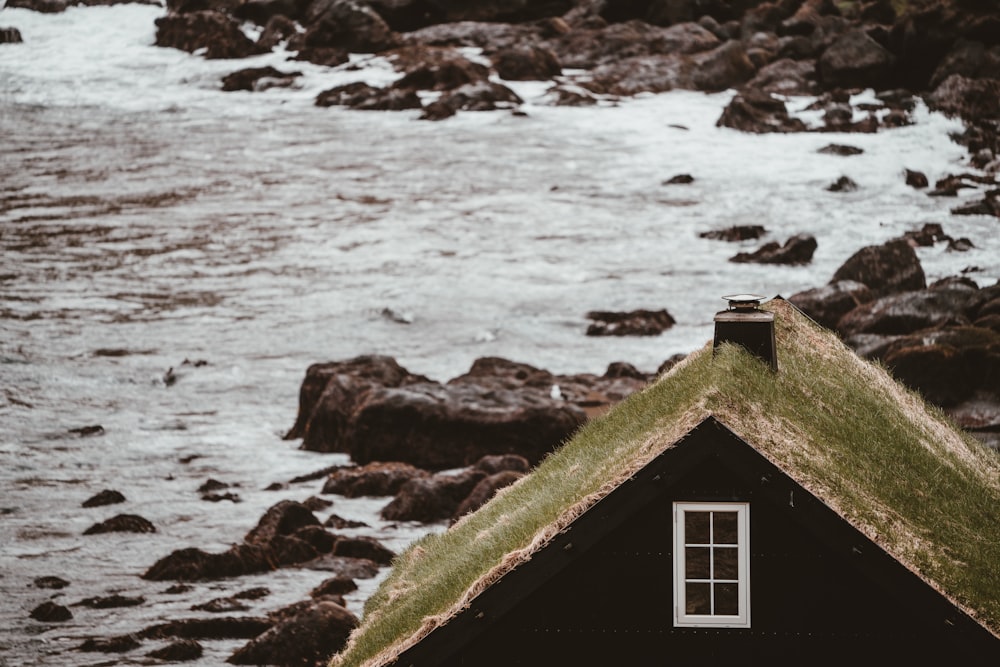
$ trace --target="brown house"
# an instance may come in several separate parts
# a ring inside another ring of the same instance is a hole
[[[771,665],[1000,664],[1000,460],[874,366],[866,363],[780,298],[761,309],[719,313],[716,341],[600,420],[596,420],[528,476],[444,534],[426,539],[409,550],[370,602],[361,626],[332,665],[476,666],[509,665]]]

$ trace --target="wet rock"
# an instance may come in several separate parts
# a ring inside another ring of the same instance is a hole
[[[815,95],[820,91],[816,78],[816,60],[804,59],[797,60],[785,57],[763,65],[757,72],[745,85],[746,90],[757,90],[762,92],[788,96],[795,95]]]
[[[235,599],[241,600],[245,599],[250,600],[256,600],[264,598],[271,594],[271,591],[265,587],[254,587],[237,593],[232,596]]]
[[[136,639],[132,634],[102,639],[87,639],[76,649],[85,652],[122,653],[133,650],[141,646],[140,642]]]
[[[789,301],[816,322],[829,329],[835,329],[841,318],[859,305],[870,302],[874,298],[870,289],[862,283],[851,280],[839,280],[824,286],[811,289],[796,293],[789,297]]]
[[[414,478],[428,476],[428,472],[408,464],[396,462],[374,462],[364,466],[356,467],[342,467],[331,473],[324,484],[322,493],[326,494],[331,493],[353,498],[364,496],[391,496],[397,494],[404,484]]]
[[[215,493],[205,493],[201,495],[201,499],[205,501],[212,502],[231,501],[229,502],[238,503],[243,501],[238,494],[228,492],[223,494]]]
[[[242,58],[266,52],[264,48],[256,44],[243,33],[237,20],[219,11],[208,10],[181,14],[169,14],[154,20],[157,28],[155,46],[175,48],[192,53],[204,49],[204,57],[212,59]]]
[[[474,468],[484,472],[488,475],[492,475],[503,471],[527,472],[530,468],[530,463],[523,457],[515,455],[492,455],[484,457],[475,463]]]
[[[519,81],[526,80],[547,80],[559,75],[562,70],[561,65],[556,55],[550,50],[535,46],[520,48],[504,49],[497,52],[490,57],[494,68],[502,79]]]
[[[265,546],[243,544],[234,546],[222,553],[209,553],[197,548],[186,548],[174,551],[156,562],[142,575],[143,579],[158,581],[167,580],[192,581],[223,578],[269,571],[276,568],[278,564],[276,557],[269,547]]]
[[[1000,43],[989,46],[980,41],[969,39],[959,39],[934,71],[929,84],[930,89],[936,88],[950,76],[957,75],[970,79],[978,79],[997,78],[1000,71]],[[1000,30],[1000,20],[996,25],[996,29]],[[999,33],[994,33],[994,41],[999,41],[995,36]]]
[[[589,311],[586,317],[594,322],[587,327],[586,336],[655,336],[672,327],[677,321],[664,309],[655,311],[641,309],[627,312],[613,311]]]
[[[947,248],[948,252],[965,252],[976,247],[967,237],[960,237],[962,238],[949,240]]]
[[[949,241],[950,237],[944,233],[942,226],[936,223],[926,223],[918,230],[905,232],[902,238],[909,242],[912,245],[918,247],[929,247],[940,241]]]
[[[88,508],[108,505],[122,503],[126,500],[123,494],[115,490],[103,490],[82,503],[82,507]]]
[[[488,81],[483,81],[465,85],[446,93],[437,101],[441,104],[456,111],[462,110],[469,111],[490,111],[500,109],[511,109],[521,104],[523,100],[509,88],[499,83]]]
[[[72,614],[68,608],[51,601],[46,601],[35,607],[30,613],[30,617],[36,621],[49,623],[54,622],[62,622],[72,619]]]
[[[326,601],[320,601],[289,619],[279,623],[236,651],[227,661],[232,664],[272,664],[314,666],[319,667],[325,664],[330,655],[340,650],[346,643],[348,635],[358,622],[357,618],[342,606]]]
[[[468,496],[479,482],[487,476],[482,470],[468,469],[458,474],[439,474],[425,478],[414,479],[404,485],[394,499],[382,509],[381,516],[387,520],[431,522],[442,520],[452,516],[461,502]]]
[[[845,315],[837,324],[837,330],[846,336],[862,333],[889,335],[908,334],[918,330],[949,325],[965,325],[969,323],[968,312],[977,299],[975,289],[949,287],[945,288],[892,294],[859,306]]]
[[[229,613],[248,610],[249,606],[232,597],[224,597],[220,598],[215,598],[205,603],[195,605],[190,608],[194,611],[205,611],[211,613]]]
[[[244,21],[250,21],[261,26],[267,26],[272,19],[278,17],[284,17],[289,20],[305,18],[300,10],[301,3],[297,3],[292,0],[245,0],[230,10],[233,16]]]
[[[18,29],[14,27],[0,27],[0,44],[9,44],[22,43],[23,41],[22,35]],[[10,6],[9,1],[7,6]]]
[[[360,521],[346,519],[335,514],[333,514],[327,518],[323,525],[326,527],[341,530],[347,528],[367,527],[367,523]]]
[[[259,92],[274,87],[287,87],[293,84],[295,79],[301,76],[302,72],[283,72],[270,66],[240,69],[222,78],[222,91],[252,91]]]
[[[400,44],[399,36],[393,32],[379,14],[366,4],[352,0],[319,0],[309,5],[307,21],[308,26],[300,41],[294,37],[289,44],[290,48],[332,48],[343,49],[353,53],[375,53],[396,47]]]
[[[778,133],[801,132],[806,130],[805,124],[799,119],[790,117],[784,102],[764,91],[753,89],[747,89],[734,96],[724,110],[716,125],[720,127],[727,127],[745,132],[756,133]]]
[[[94,525],[84,531],[84,535],[99,534],[113,532],[152,533],[156,532],[155,526],[150,522],[141,516],[130,514],[121,514]]]
[[[76,603],[76,606],[83,606],[98,609],[118,608],[138,606],[145,603],[145,598],[141,596],[133,597],[129,597],[116,594],[108,596],[101,596],[86,598]]]
[[[741,41],[731,40],[710,51],[696,54],[690,57],[693,65],[690,83],[682,87],[709,92],[715,92],[735,88],[751,79],[757,72],[757,68],[751,60]]]
[[[213,478],[209,478],[198,487],[197,492],[203,494],[224,489],[229,488],[230,484]]]
[[[826,87],[852,87],[881,89],[889,87],[896,59],[890,52],[861,29],[852,29],[840,36],[819,58],[817,67],[821,82]]]
[[[666,180],[661,184],[666,185],[683,185],[690,184],[694,182],[694,177],[689,174],[678,174]]]
[[[767,233],[765,228],[760,225],[738,225],[727,228],[699,233],[699,237],[708,239],[719,240],[730,242],[734,242],[757,239],[763,236]]]
[[[357,561],[368,561],[385,566],[391,563],[396,554],[373,538],[365,537],[339,538],[333,550],[333,556],[353,559]]]
[[[311,48],[307,47],[301,49],[290,59],[300,61],[311,62],[311,63],[328,67],[336,67],[349,61],[349,52],[344,49],[328,47],[319,47]],[[331,106],[329,105],[319,105],[322,106]]]
[[[866,284],[876,297],[899,292],[926,288],[926,279],[918,258],[915,252],[907,241],[899,239],[877,246],[867,246],[856,252],[837,269],[831,281],[852,280]]]
[[[527,473],[521,471],[504,470],[481,480],[458,506],[452,515],[451,519],[453,523],[461,517],[478,509],[487,502],[501,489],[515,482]]]
[[[787,264],[792,265],[807,264],[811,261],[818,244],[813,236],[801,234],[789,238],[783,246],[776,242],[767,243],[752,253],[739,253],[728,260],[737,263]]]
[[[67,587],[71,583],[57,576],[44,576],[33,579],[33,585],[38,588],[58,590]]]
[[[166,646],[145,654],[149,657],[168,662],[183,662],[196,660],[202,657],[203,653],[203,647],[197,641],[189,639],[186,639],[173,642]]]
[[[358,587],[355,581],[347,577],[337,576],[326,579],[310,591],[309,595],[313,598],[319,598],[327,596],[339,596],[355,591]]]
[[[103,435],[106,432],[102,425],[89,425],[71,429],[67,432],[82,437],[87,437]]]
[[[627,75],[627,70],[633,61],[640,62],[643,57],[671,55],[677,57],[713,50],[723,42],[710,31],[695,23],[683,23],[664,28],[637,21],[623,23],[605,24],[595,27],[578,27],[549,43],[564,68],[592,69],[616,63],[624,63],[614,68],[618,80]]]
[[[220,617],[183,619],[156,624],[143,629],[138,636],[144,639],[164,639],[171,638],[196,639],[248,639],[258,636],[273,626],[272,622],[266,618],[242,616],[244,617]]]
[[[403,72],[403,76],[393,84],[393,88],[420,90],[452,90],[468,84],[488,81],[490,69],[481,63],[471,61],[454,48],[412,46],[399,49],[391,54],[390,59],[398,70]]]
[[[65,0],[7,0],[4,7],[11,8],[20,8],[42,13],[60,13],[66,10],[69,3]]]
[[[842,156],[852,156],[861,154],[865,151],[858,147],[840,144],[828,144],[828,145],[818,150],[817,153]]]
[[[833,183],[828,186],[825,190],[832,192],[852,192],[858,190],[858,184],[850,178],[846,176],[841,176]]]
[[[934,91],[925,97],[928,107],[952,116],[957,116],[970,121],[1000,118],[1000,78],[978,79],[971,79],[958,74],[954,74],[945,79]]]
[[[317,496],[311,496],[302,502],[303,506],[312,512],[318,512],[332,507],[334,503],[332,501],[321,498]]]
[[[311,526],[320,526],[320,522],[310,510],[301,503],[290,500],[283,500],[269,508],[259,521],[257,525],[245,536],[244,541],[250,545],[266,545],[274,543],[278,537],[291,535],[300,529]]]
[[[951,209],[952,215],[983,215],[996,217],[1000,218],[1000,190],[995,190],[986,193],[983,198],[955,208]]]
[[[929,184],[927,176],[923,172],[906,169],[905,172],[905,181],[907,185],[919,189],[926,188]]]

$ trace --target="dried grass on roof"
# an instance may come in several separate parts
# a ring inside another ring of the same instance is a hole
[[[697,351],[645,390],[630,397],[604,416],[589,423],[565,446],[541,463],[534,472],[497,494],[491,502],[444,533],[423,538],[398,558],[393,571],[367,604],[362,624],[352,635],[347,647],[330,663],[335,667],[383,666],[466,607],[473,598],[529,558],[591,506],[712,414],[907,566],[1000,636],[1000,523],[993,517],[1000,504],[1000,458],[948,424],[944,416],[890,378],[885,370],[856,358],[835,336],[814,324],[781,299],[767,306],[776,313],[779,367],[777,374],[738,347],[724,346],[713,355],[710,345]]]

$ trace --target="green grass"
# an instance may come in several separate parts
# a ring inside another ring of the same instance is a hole
[[[540,547],[600,497],[669,446],[711,413],[903,562],[968,609],[993,631],[1000,634],[1000,524],[991,513],[1000,505],[1000,458],[951,427],[943,416],[889,378],[885,370],[861,361],[835,338],[780,300],[768,306],[777,313],[778,374],[740,348],[726,345],[713,355],[710,345],[696,352],[657,382],[619,404],[605,416],[587,423],[570,442],[541,463],[533,473],[499,493],[491,502],[444,533],[419,540],[398,558],[393,571],[367,603],[362,623],[343,652],[330,663],[338,667],[382,664],[462,608],[469,599]]]

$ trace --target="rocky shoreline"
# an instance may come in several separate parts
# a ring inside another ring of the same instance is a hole
[[[916,99],[966,121],[966,131],[955,139],[968,149],[970,170],[930,184],[918,171],[899,176],[934,197],[954,196],[959,189],[976,189],[981,198],[951,213],[999,217],[1000,119],[1000,19],[994,2],[913,2],[913,11],[899,16],[888,1],[836,5],[830,1],[734,2],[573,0],[527,1],[358,0],[169,0],[167,15],[157,21],[157,44],[220,58],[243,58],[285,45],[299,60],[333,67],[348,66],[349,53],[378,54],[393,63],[401,77],[387,88],[354,83],[322,92],[315,104],[365,110],[420,109],[421,119],[442,120],[461,112],[504,108],[519,114],[520,98],[502,81],[539,80],[552,82],[546,98],[553,105],[613,104],[621,97],[679,89],[737,91],[718,124],[746,132],[878,132],[910,123]],[[678,360],[668,359],[655,373],[644,373],[625,362],[612,364],[603,375],[559,375],[505,358],[479,358],[465,374],[442,383],[410,372],[389,357],[369,356],[312,365],[303,379],[297,418],[285,437],[312,451],[348,453],[355,465],[331,466],[284,484],[316,484],[305,499],[275,503],[239,543],[220,554],[192,546],[152,557],[143,579],[168,582],[179,592],[190,582],[233,578],[291,567],[312,567],[332,574],[306,600],[262,616],[239,615],[267,591],[251,587],[193,609],[205,616],[158,623],[131,635],[90,637],[76,650],[112,654],[143,650],[145,641],[169,642],[146,655],[160,661],[187,661],[201,656],[201,642],[223,639],[248,642],[229,658],[233,664],[319,665],[342,645],[357,620],[342,597],[387,566],[395,554],[375,539],[345,535],[352,523],[332,512],[327,495],[385,497],[384,520],[430,523],[452,522],[522,475],[586,421],[645,385]],[[928,224],[849,257],[827,284],[787,297],[817,322],[834,330],[861,356],[881,362],[964,428],[994,448],[1000,444],[1000,285],[979,286],[970,272],[928,284],[913,247],[943,244],[956,253],[975,245],[976,239],[949,238],[942,225]],[[674,323],[667,311],[593,312],[591,335],[655,335]],[[798,236],[731,257],[734,262],[808,264],[817,245],[809,236]],[[224,90],[258,90],[295,83],[296,71],[243,67],[219,82]],[[121,514],[88,529],[87,533],[154,531],[142,516]],[[811,126],[789,113],[782,95],[811,95],[820,124]],[[73,616],[70,608],[49,599],[30,612],[39,623],[58,624]],[[763,237],[763,227],[750,226],[713,231],[719,242]],[[126,609],[143,599],[110,595],[81,601],[79,605]],[[65,0],[9,0],[7,6],[54,12],[66,9]],[[121,503],[121,494],[109,489],[88,501],[90,507]],[[867,87],[876,89],[878,102],[852,106],[852,94]],[[68,582],[53,575],[33,582],[39,590],[60,590]],[[204,500],[236,500],[223,486],[203,489]],[[0,28],[0,42],[21,42],[17,28]],[[827,149],[848,158],[859,149],[833,143]],[[829,185],[834,192],[852,188],[849,178]],[[254,40],[241,28],[247,21],[259,27]]]

